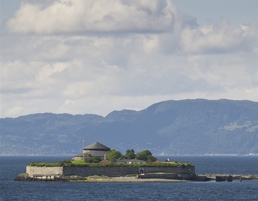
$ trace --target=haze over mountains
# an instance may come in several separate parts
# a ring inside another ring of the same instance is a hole
[[[251,153],[258,154],[258,102],[227,100],[223,99],[219,100],[211,100],[197,99],[195,100],[166,101],[154,104],[144,110],[138,111],[129,110],[113,111],[105,117],[92,114],[78,115],[45,113],[41,114],[34,114],[23,116],[16,118],[0,118],[0,131],[1,155],[74,155],[82,152],[82,147],[97,141],[98,141],[112,148],[118,149],[124,153],[126,149],[135,149],[135,151],[141,151],[148,148],[154,155],[217,154],[247,154]]]

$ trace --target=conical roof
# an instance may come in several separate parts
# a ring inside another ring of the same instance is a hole
[[[110,150],[110,148],[98,142],[94,142],[94,143],[89,145],[84,148],[84,150]]]

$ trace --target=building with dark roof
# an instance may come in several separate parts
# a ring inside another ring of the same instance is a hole
[[[110,150],[110,148],[98,142],[94,142],[94,143],[87,146],[83,148],[83,153],[75,156],[74,155],[73,160],[84,160],[85,158],[94,157],[100,157],[101,161],[102,160],[105,158],[105,154]]]

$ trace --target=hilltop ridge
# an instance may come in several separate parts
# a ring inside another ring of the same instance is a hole
[[[96,141],[100,141],[111,147],[121,150],[125,150],[131,148],[136,150],[150,149],[155,155],[212,154],[245,154],[254,153],[258,154],[258,103],[245,100],[240,101],[223,99],[217,100],[193,99],[176,101],[172,100],[156,103],[140,111],[129,110],[113,111],[105,117],[93,114],[78,115],[45,113],[39,114],[32,114],[15,118],[0,118],[1,142],[1,155],[54,155],[75,154],[81,151],[84,139],[86,144]]]

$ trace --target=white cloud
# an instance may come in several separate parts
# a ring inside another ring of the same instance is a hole
[[[8,29],[12,32],[25,34],[28,33],[49,34],[58,33],[103,32],[161,32],[173,28],[174,20],[175,10],[170,1],[164,0],[156,0],[148,1],[144,0],[138,1],[112,0],[86,0],[59,0],[53,2],[50,6],[44,7],[40,4],[34,4],[26,2],[22,4],[20,9],[16,12],[15,16],[8,20],[7,25]]]
[[[247,99],[258,101],[258,71],[257,67],[258,59],[258,27],[257,22],[232,27],[226,20],[222,20],[220,24],[211,24],[202,28],[196,24],[195,18],[180,14],[170,1],[154,1],[140,0],[130,1],[122,0],[66,1],[62,0],[51,2],[26,0],[12,18],[7,23],[8,33],[1,36],[1,116],[14,116],[31,113],[42,112],[94,113],[105,115],[115,109],[142,109],[155,102],[168,99],[199,98],[217,99],[221,98],[236,99]]]
[[[254,51],[258,44],[258,23],[253,22],[246,26],[232,27],[227,23],[222,21],[221,25],[211,25],[207,27],[202,27],[198,29],[192,29],[188,28],[183,30],[181,35],[181,39],[184,52],[188,53],[199,54],[225,53],[232,53],[238,51]]]

